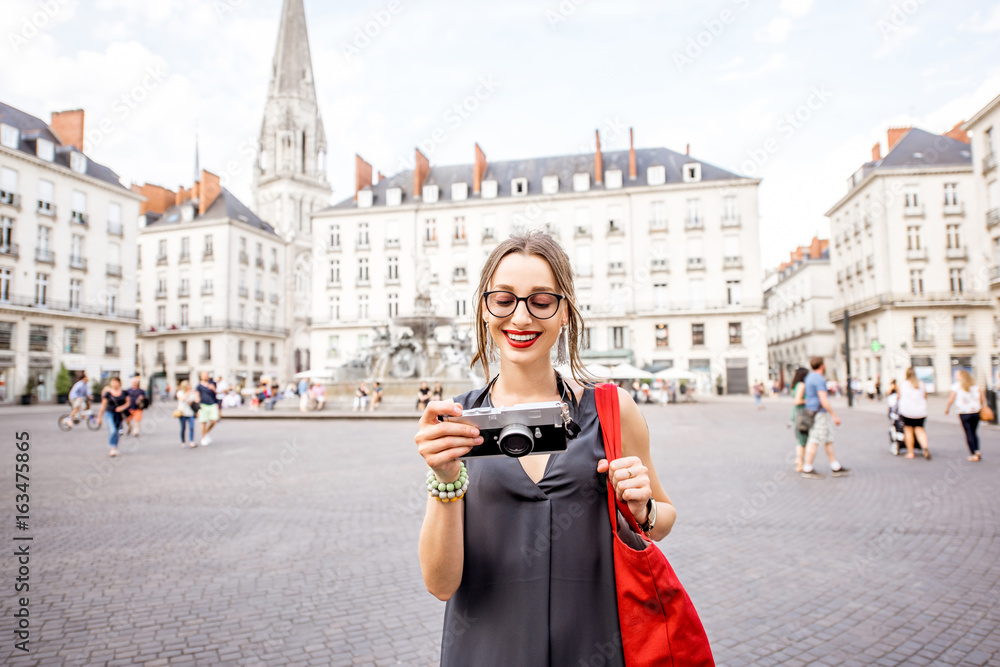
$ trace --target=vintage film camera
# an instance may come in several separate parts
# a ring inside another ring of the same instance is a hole
[[[567,447],[567,439],[575,436],[580,428],[571,420],[567,405],[560,401],[519,404],[510,407],[483,407],[464,410],[460,417],[444,417],[448,419],[477,427],[485,442],[476,446],[462,458],[505,456],[518,458],[522,456],[563,452]]]

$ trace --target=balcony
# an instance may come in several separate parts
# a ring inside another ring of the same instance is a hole
[[[249,291],[247,286],[243,285],[238,287],[238,296],[242,298],[248,297]]]
[[[356,287],[370,287],[370,280],[367,278],[357,277],[355,283]]]
[[[157,265],[166,265],[168,262],[168,256],[165,254],[159,254],[157,257]]]
[[[50,264],[54,265],[54,254],[51,250],[43,248],[36,248],[35,257],[35,262]]]
[[[999,224],[1000,224],[1000,208],[994,208],[987,211],[986,220],[987,228],[991,228]]]
[[[724,268],[742,268],[742,256],[728,256],[724,258],[723,264]]]
[[[211,361],[211,354],[210,352],[208,353],[204,353],[199,356],[199,361],[202,362],[206,362]]]
[[[922,334],[924,335],[915,336],[912,343],[914,348],[920,348],[933,347],[935,344],[934,340],[934,336],[929,334]]]
[[[263,258],[261,257],[256,257],[255,260],[255,267],[263,270],[265,267],[265,262]]]
[[[89,221],[89,216],[85,212],[79,211],[71,211],[70,222],[87,226]]]
[[[968,259],[968,252],[967,247],[963,247],[957,248],[947,248],[946,255],[948,259],[957,259],[964,260]]]
[[[721,226],[724,228],[730,228],[739,227],[741,223],[740,215],[736,214],[732,214],[728,215],[723,215],[721,222]]]
[[[957,347],[964,347],[975,346],[975,336],[970,333],[959,334],[954,334],[952,338],[953,345]]]
[[[178,263],[190,263],[191,259],[190,258],[190,252],[182,252],[182,253],[179,257]]]
[[[275,262],[270,265],[270,271],[273,273],[279,273],[279,268],[277,263]]]
[[[668,259],[664,258],[655,258],[651,260],[651,271],[656,272],[669,272],[669,263]]]
[[[459,234],[455,234],[452,239],[452,245],[467,245],[467,238],[463,230],[463,232]]]
[[[544,232],[553,238],[558,240],[560,237],[560,232],[558,226],[554,224],[545,224]]]
[[[156,353],[155,362],[156,364],[161,365],[165,363],[165,353],[163,352],[158,352]]]
[[[982,169],[983,176],[986,174],[997,166],[997,158],[995,152],[992,152],[983,158]]]
[[[591,237],[591,231],[589,226],[579,225],[575,227],[574,234],[574,238]]]
[[[256,290],[255,291],[255,300],[263,302],[265,299],[265,294],[263,290],[258,289]]]
[[[270,294],[269,299],[270,303],[275,304],[279,303],[279,298],[278,294],[274,293]]]
[[[588,265],[589,266],[585,266],[574,268],[574,275],[577,277],[591,277],[593,273],[592,267]]]
[[[425,237],[422,244],[426,247],[437,247],[438,243],[437,242],[436,236],[428,238],[429,237]]]
[[[609,220],[608,235],[623,234],[624,232],[623,226],[621,222],[614,220]]]
[[[120,264],[110,264],[110,263],[106,265],[106,275],[113,277],[122,277],[122,268]]]
[[[340,288],[341,286],[341,281],[338,279],[334,280],[330,278],[327,282],[327,288]]]
[[[203,251],[203,256],[202,254],[203,261],[211,260],[215,259],[214,258],[213,248],[208,248]]]
[[[178,354],[175,359],[175,363],[178,364],[186,364],[188,361],[188,356],[185,354]]]
[[[21,199],[19,194],[3,190],[0,190],[0,205],[8,205],[20,209]]]
[[[954,203],[948,203],[944,204],[943,211],[944,215],[964,215],[965,212],[964,207],[964,202],[956,202]]]
[[[458,267],[454,269],[452,278],[453,282],[465,282],[467,279],[467,272],[465,268]]]
[[[76,269],[86,271],[87,269],[87,259],[83,257],[77,256],[70,256],[69,261],[69,265],[71,269]]]
[[[650,232],[664,232],[668,231],[668,226],[666,218],[651,218],[649,221],[649,228]]]
[[[249,257],[248,253],[244,251],[239,252],[238,260],[240,264],[247,265],[249,264]]]
[[[245,363],[247,360],[247,356],[243,353],[239,353],[237,358],[239,363]]]
[[[327,247],[327,252],[339,252],[343,249],[338,239],[336,242],[331,242]]]
[[[105,356],[114,357],[120,357],[120,348],[116,346],[108,347],[110,346],[105,346],[104,352]]]
[[[201,292],[201,296],[206,296],[213,295],[214,292],[214,288],[212,284],[208,284],[206,285],[202,285]]]
[[[923,204],[915,204],[917,205],[904,206],[903,212],[905,217],[923,217],[925,213]]]
[[[275,356],[271,356],[269,359],[270,364],[274,365],[278,363],[278,358]]]
[[[394,239],[386,239],[385,246],[386,249],[392,249],[400,247],[400,242],[398,238]],[[486,240],[487,232],[484,231],[483,240]]]
[[[167,297],[167,293],[166,289],[161,289],[163,290],[159,290],[155,293],[155,297],[157,300],[166,299]]]
[[[918,249],[908,249],[906,256],[908,260],[921,260],[926,261],[928,258],[928,253],[926,248],[920,248]]]
[[[7,256],[15,259],[19,258],[19,245],[15,243],[10,243],[12,244],[0,245],[0,255]]]
[[[120,222],[116,223],[116,222],[109,221],[107,230],[109,235],[113,236],[122,237],[123,235],[123,228]]]
[[[181,298],[190,296],[190,291],[189,287],[183,287],[183,286],[178,288],[177,296]]]
[[[367,251],[371,249],[370,243],[366,240],[358,240],[355,244],[355,251]]]
[[[624,263],[620,261],[616,262],[609,262],[608,269],[608,274],[621,274],[625,273]]]
[[[56,206],[54,203],[46,201],[38,200],[36,210],[37,214],[49,217],[55,217],[56,213]]]
[[[700,218],[687,218],[685,221],[685,229],[691,230],[694,229],[704,229],[703,222]]]
[[[699,257],[688,257],[687,260],[687,268],[689,271],[694,270],[704,270],[705,268],[703,258]]]

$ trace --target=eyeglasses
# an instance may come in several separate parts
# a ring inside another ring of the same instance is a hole
[[[490,291],[483,294],[487,310],[495,317],[504,318],[513,314],[519,302],[525,302],[529,314],[536,319],[543,320],[553,317],[558,311],[560,302],[565,296],[547,292],[537,292],[524,297],[519,297],[508,291]]]

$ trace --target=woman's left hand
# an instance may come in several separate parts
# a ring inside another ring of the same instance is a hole
[[[647,468],[639,457],[631,456],[614,460],[609,463],[606,459],[601,459],[598,464],[597,473],[608,472],[618,498],[625,501],[637,522],[641,524],[647,519],[648,509],[648,502],[652,495],[650,480]]]

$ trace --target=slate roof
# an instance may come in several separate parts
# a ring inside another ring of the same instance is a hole
[[[482,180],[496,179],[498,183],[498,199],[511,196],[511,179],[528,178],[528,195],[542,194],[542,177],[550,175],[559,175],[559,194],[573,194],[572,178],[574,173],[587,172],[591,177],[591,191],[604,189],[604,185],[594,183],[594,153],[493,162],[487,161],[487,171]],[[668,184],[682,182],[682,165],[698,161],[701,165],[701,181],[742,179],[747,178],[665,148],[636,149],[637,178],[631,181],[628,176],[629,154],[627,150],[602,152],[604,171],[620,169],[623,175],[623,187],[647,186],[647,167],[659,165],[666,167],[666,180]],[[439,185],[439,203],[451,202],[451,187],[453,183],[463,182],[469,185],[469,199],[479,199],[472,191],[474,164],[448,166],[432,166],[424,185]],[[386,190],[395,187],[403,188],[402,204],[413,203],[413,170],[409,169],[388,177],[372,187],[374,198],[373,206],[384,206],[386,202]],[[349,209],[357,207],[353,196],[329,208],[336,209]]]
[[[262,220],[229,191],[225,188],[221,188],[219,195],[206,211],[204,215],[199,215],[196,207],[194,220],[215,220],[230,219],[247,224],[258,229],[277,236],[275,229],[268,223]],[[183,206],[190,205],[190,201],[168,208],[162,215],[156,216],[147,215],[146,227],[160,227],[170,224],[181,224],[182,220],[181,210]]]
[[[918,128],[913,128],[906,133],[883,159],[875,163],[871,163],[875,169],[894,168],[915,168],[933,166],[952,166],[971,165],[972,161],[970,145],[947,136],[934,134]]]
[[[1,102],[0,103],[0,122],[16,127],[20,130],[20,138],[18,150],[32,156],[36,155],[36,141],[40,138],[50,141],[56,146],[54,164],[70,169],[70,153],[74,152],[81,153],[75,147],[62,144],[49,125],[40,119]],[[109,168],[94,161],[88,157],[86,175],[127,190],[116,173]]]

